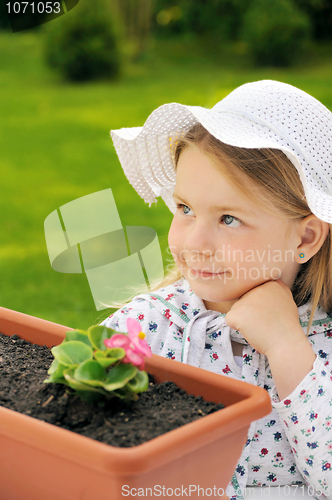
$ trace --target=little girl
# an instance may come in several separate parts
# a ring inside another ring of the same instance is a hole
[[[151,204],[160,195],[174,215],[169,234],[169,244],[176,266],[156,291],[138,296],[102,323],[118,331],[126,331],[126,317],[131,316],[139,321],[153,353],[264,387],[271,396],[273,412],[250,425],[247,442],[226,493],[231,500],[253,497],[246,487],[279,486],[277,498],[284,498],[281,485],[307,485],[308,489],[291,490],[296,498],[332,498],[332,378],[330,364],[332,349],[332,271],[331,235],[332,207],[332,113],[311,96],[287,84],[267,80],[244,84],[210,109],[168,103],[153,112],[142,128],[124,129],[111,132],[126,177],[144,200]],[[255,488],[257,499],[262,488]]]

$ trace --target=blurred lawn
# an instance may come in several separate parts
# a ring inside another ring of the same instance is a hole
[[[0,135],[0,172],[1,176],[0,209],[1,242],[0,249],[0,305],[73,327],[84,328],[106,316],[107,311],[96,311],[86,276],[53,272],[48,257],[44,235],[44,220],[53,211],[62,205],[82,196],[111,187],[123,225],[146,225],[154,228],[158,234],[166,264],[167,233],[171,220],[171,214],[161,201],[149,208],[133,190],[123,174],[109,136],[109,129],[142,125],[151,111],[161,104],[174,101],[192,105],[212,106],[240,84],[265,78],[276,79],[295,85],[310,93],[332,110],[332,46],[321,47],[311,54],[308,61],[290,70],[268,68],[252,69],[240,46],[231,47],[218,54],[212,50],[207,58],[200,45],[192,41],[185,45],[179,40],[155,42],[145,59],[126,68],[121,79],[116,82],[75,85],[64,83],[44,65],[42,57],[41,36],[32,31],[15,34],[0,32],[0,106],[1,112]]]

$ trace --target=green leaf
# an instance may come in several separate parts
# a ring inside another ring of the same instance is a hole
[[[149,381],[147,373],[143,371],[138,370],[135,376],[126,384],[125,389],[129,388],[132,392],[139,393],[147,390],[149,385]]]
[[[80,364],[78,368],[75,370],[74,375],[75,380],[86,384],[90,386],[103,386],[105,377],[106,376],[106,372],[105,368],[100,365],[98,361],[93,360],[89,360]]]
[[[120,389],[112,391],[110,394],[112,394],[112,395],[129,402],[132,401],[137,401],[138,399],[138,395],[134,392],[123,389],[120,388]]]
[[[79,341],[84,343],[90,347],[92,347],[90,340],[88,336],[88,332],[87,332],[83,330],[77,330],[79,329],[75,330],[69,331],[66,334],[66,339],[62,342],[75,341],[73,340]]]
[[[62,364],[66,366],[78,365],[84,361],[88,360],[93,358],[93,351],[91,347],[82,342],[73,340],[73,341],[64,342],[61,344],[52,348],[51,351],[56,359]]]
[[[103,341],[109,338],[115,333],[118,333],[113,330],[104,326],[93,326],[88,329],[88,336],[93,347],[96,349],[103,351],[107,349]]]
[[[76,392],[79,397],[84,401],[85,401],[89,403],[93,403],[97,402],[101,400],[103,396],[106,397],[107,397],[107,393],[105,392],[102,394],[98,392],[94,392],[90,391],[92,390],[86,391],[77,390]]]
[[[47,373],[51,375],[52,374],[57,371],[59,364],[58,360],[56,359],[54,359],[50,367],[47,372]]]
[[[130,363],[121,364],[113,368],[107,373],[105,382],[103,385],[106,391],[111,391],[124,387],[128,382],[130,380],[136,375],[137,368]]]
[[[104,351],[96,351],[94,354],[95,359],[97,360],[100,365],[106,368],[107,367],[124,358],[125,354],[125,350],[121,348],[110,348],[112,349],[107,349]]]
[[[49,383],[53,382],[56,383],[65,383],[65,378],[64,380],[63,371],[68,367],[60,363],[55,359],[52,364],[47,373],[51,376],[49,378],[45,380],[45,382]]]
[[[77,391],[92,392],[98,392],[102,394],[104,394],[103,390],[96,387],[92,387],[81,382],[75,379],[74,372],[75,374],[75,368],[67,368],[67,370],[64,370],[63,374],[65,379],[66,380],[68,385],[73,389]]]

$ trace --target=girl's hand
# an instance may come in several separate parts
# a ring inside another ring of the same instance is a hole
[[[300,325],[298,311],[291,292],[287,285],[285,285],[280,279],[266,282],[254,288],[242,296],[232,307],[225,317],[227,324],[232,328],[239,331],[249,344],[259,352],[267,356],[277,347],[279,351],[281,345],[285,345],[294,346],[300,340],[306,339],[305,335]]]
[[[307,338],[300,325],[298,311],[290,290],[279,278],[278,280],[267,282],[251,290],[242,296],[232,307],[225,317],[227,324],[232,328],[240,331],[243,336],[258,352],[267,356],[275,385],[280,400],[284,399],[291,394],[303,379],[312,369],[316,356]]]

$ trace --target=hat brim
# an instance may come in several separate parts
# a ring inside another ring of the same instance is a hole
[[[272,132],[270,128],[255,122],[249,118],[234,112],[226,111],[221,112],[196,106],[188,106],[176,103],[171,103],[160,106],[149,116],[143,127],[125,128],[111,131],[113,142],[121,164],[126,176],[133,187],[147,203],[151,204],[157,201],[156,197],[161,197],[171,211],[175,212],[176,207],[172,197],[176,178],[176,169],[174,159],[174,146],[177,141],[196,124],[200,123],[209,133],[222,142],[231,146],[255,149],[266,148],[274,148],[283,151],[302,175],[301,164],[296,156],[287,145],[287,141],[279,136],[280,143],[270,139]]]

